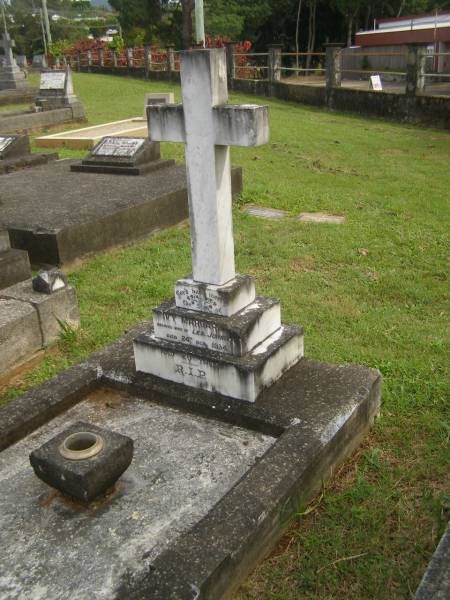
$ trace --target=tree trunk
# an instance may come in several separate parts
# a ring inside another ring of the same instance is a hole
[[[297,55],[296,56],[296,67],[298,70],[299,66],[299,56],[298,56],[300,44],[299,43],[299,37],[300,17],[302,4],[302,0],[299,0],[298,7],[296,23],[296,31],[295,35],[296,51]],[[298,77],[298,72],[296,74]]]
[[[189,49],[192,45],[193,34],[192,21],[192,13],[194,0],[182,0],[182,44],[184,49]]]
[[[347,39],[347,47],[350,47],[352,44],[352,39],[353,19],[353,15],[348,14],[348,20]]]

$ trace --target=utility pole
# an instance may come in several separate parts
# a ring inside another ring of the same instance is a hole
[[[204,47],[205,45],[204,17],[204,13],[203,0],[195,0],[195,17],[196,39],[196,43]]]
[[[42,9],[39,9],[41,26],[42,36],[44,47],[44,53],[46,57],[48,53],[46,38],[45,30],[44,26],[43,13]]]
[[[42,10],[44,18],[45,27],[48,45],[51,46],[52,42],[49,19],[48,15],[47,6],[47,2],[46,0],[42,0]]]
[[[5,7],[4,0],[1,0],[2,15],[3,21],[4,26],[5,34],[7,34],[7,27],[6,20]]]

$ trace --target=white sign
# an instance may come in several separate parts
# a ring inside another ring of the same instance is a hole
[[[15,138],[11,137],[4,137],[0,136],[0,153],[4,151],[10,144],[13,140]]]
[[[114,137],[104,137],[102,140],[93,151],[92,154],[96,156],[127,157],[132,157],[145,142],[145,138]]]
[[[383,90],[380,75],[373,75],[371,76],[370,77],[370,87],[375,91],[381,91]]]
[[[41,74],[40,87],[41,90],[64,90],[65,86],[66,78],[66,71],[54,71],[52,72],[44,72]]]

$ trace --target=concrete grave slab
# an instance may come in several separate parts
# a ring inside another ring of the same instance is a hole
[[[299,215],[298,220],[302,222],[327,223],[337,224],[341,224],[345,222],[345,217],[343,216],[319,212],[314,213],[304,212]]]
[[[78,328],[80,322],[80,318],[75,288],[71,285],[49,294],[37,292],[33,289],[31,280],[26,280],[8,288],[0,290],[0,298],[19,301],[28,304],[33,307],[39,318],[40,328],[42,340],[40,345],[47,346],[57,338],[61,330],[60,325],[58,321],[66,323],[74,329]]]
[[[159,103],[174,103],[174,95],[171,91],[166,93],[149,93],[145,95],[144,102],[144,112],[143,117],[138,117],[69,131],[38,137],[35,141],[38,147],[55,147],[62,146],[77,149],[91,149],[95,146],[105,137],[117,136],[124,137],[148,137],[147,114],[147,109],[148,105]]]
[[[299,503],[309,500],[337,465],[356,447],[380,408],[380,374],[375,370],[353,366],[340,367],[303,359],[252,404],[135,373],[132,339],[148,330],[148,323],[141,323],[116,343],[0,409],[0,476],[6,484],[1,499],[0,519],[4,543],[0,547],[0,592],[12,600],[44,590],[46,600],[60,599],[76,588],[78,600],[96,597],[119,598],[191,598],[195,592],[201,597],[218,600],[229,596],[279,538]],[[78,419],[109,428],[134,439],[134,459],[111,496],[82,510],[34,477],[27,454]]]
[[[450,524],[449,524],[437,547],[435,552],[427,569],[417,590],[414,600],[447,600],[450,596]]]
[[[8,229],[13,247],[27,250],[32,264],[65,265],[90,254],[139,239],[157,230],[172,226],[186,219],[188,215],[188,207],[185,166],[172,166],[138,177],[117,177],[113,175],[70,172],[70,165],[76,161],[66,160],[17,173],[13,173],[2,176],[2,204],[0,214],[0,229]],[[232,181],[233,193],[238,194],[242,189],[242,170],[238,166],[232,170]]]
[[[148,133],[147,122],[139,118],[134,118],[77,129],[39,137],[35,141],[37,146],[42,147],[66,147],[74,149],[85,149],[90,150],[106,136],[147,137]]]
[[[269,208],[250,206],[244,207],[243,212],[246,214],[257,217],[273,220],[278,220],[282,219],[286,216],[286,212],[280,210]]]

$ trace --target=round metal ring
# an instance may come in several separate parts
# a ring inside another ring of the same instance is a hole
[[[84,460],[96,456],[102,449],[104,445],[103,438],[98,434],[91,432],[77,432],[68,436],[62,443],[59,448],[60,454],[65,458],[71,460]]]

